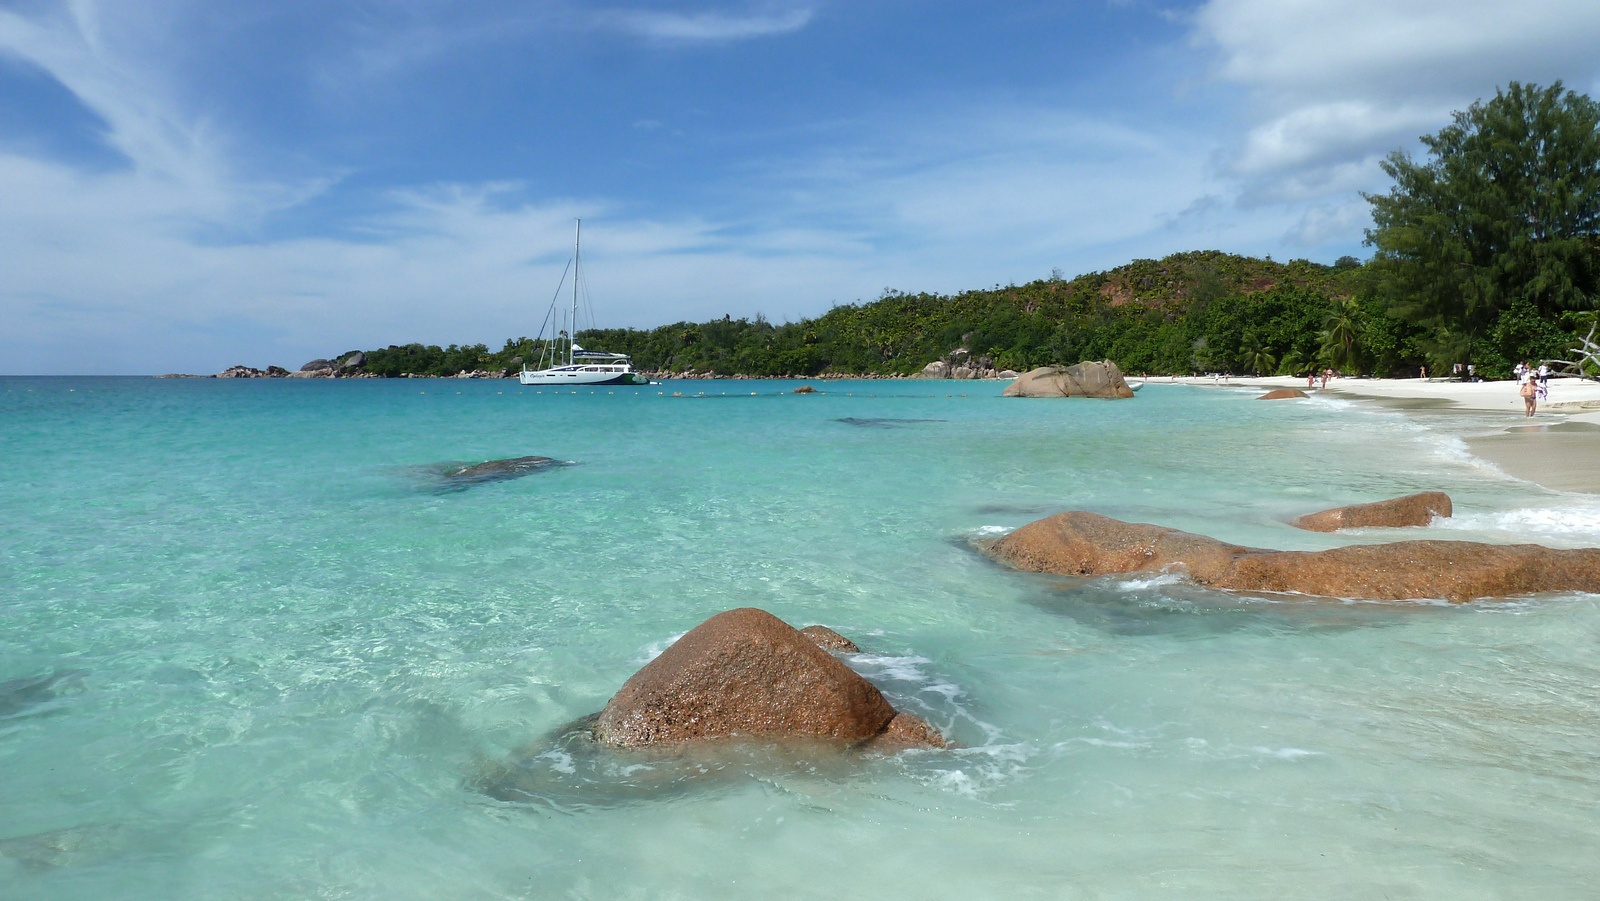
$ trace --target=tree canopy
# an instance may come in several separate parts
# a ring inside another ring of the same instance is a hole
[[[1375,227],[1367,231],[1367,243],[1377,249],[1371,267],[1394,315],[1429,330],[1426,346],[1437,365],[1476,359],[1481,368],[1507,368],[1515,358],[1556,355],[1570,339],[1571,313],[1595,307],[1600,280],[1600,104],[1557,83],[1547,87],[1511,82],[1506,89],[1455,114],[1451,125],[1422,139],[1429,159],[1421,163],[1399,150],[1388,156],[1382,167],[1396,182],[1387,195],[1369,195]]]

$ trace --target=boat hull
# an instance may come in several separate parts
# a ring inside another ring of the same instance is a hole
[[[641,385],[648,384],[648,380],[637,373],[631,372],[540,371],[530,372],[524,371],[519,376],[520,383],[525,386],[554,387],[602,386],[611,385]]]

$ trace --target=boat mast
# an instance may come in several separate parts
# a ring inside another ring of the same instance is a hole
[[[579,271],[579,250],[581,238],[581,218],[577,218],[575,229],[574,263],[573,304],[571,316],[571,328],[569,332],[568,365],[573,365],[573,346],[576,331],[579,297],[578,293]]]

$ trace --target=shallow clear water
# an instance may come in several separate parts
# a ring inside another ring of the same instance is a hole
[[[563,395],[478,380],[258,381],[0,378],[0,898],[734,898],[753,897],[1590,898],[1600,877],[1600,597],[1571,594],[1456,607],[1259,598],[1207,591],[1172,577],[1074,582],[1006,571],[973,554],[965,543],[1067,508],[1174,526],[1249,545],[1308,549],[1417,534],[1315,535],[1283,524],[1300,512],[1431,488],[1450,491],[1458,510],[1447,537],[1600,545],[1600,498],[1545,491],[1474,461],[1448,432],[1340,401],[1253,402],[1254,392],[1151,384],[1132,402],[1007,400],[992,383],[822,382],[826,395],[791,396],[792,382],[694,382]],[[713,612],[758,605],[794,624],[827,623],[863,646],[849,662],[965,747],[871,759],[799,759],[755,749],[717,760],[629,767],[550,745],[549,732],[596,710],[650,656]],[[455,491],[439,474],[450,464],[532,454],[571,464]]]

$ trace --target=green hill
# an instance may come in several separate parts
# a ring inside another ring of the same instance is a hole
[[[1360,297],[1363,268],[1351,258],[1331,267],[1302,260],[1283,263],[1211,251],[1179,253],[1160,260],[1137,260],[1107,271],[946,295],[886,291],[876,300],[836,306],[819,317],[778,325],[761,318],[672,323],[652,329],[608,329],[579,332],[584,345],[633,355],[637,369],[729,375],[911,374],[960,347],[1000,368],[1022,371],[1042,364],[1112,358],[1127,372],[1186,373],[1197,371],[1303,371],[1325,362],[1321,332],[1339,308],[1358,314],[1362,336],[1360,367],[1381,372],[1415,365],[1422,358],[1406,328]],[[462,369],[510,369],[538,359],[535,341],[518,337],[492,353],[483,345],[441,348],[416,344],[368,351],[367,370],[381,375],[452,374]]]

